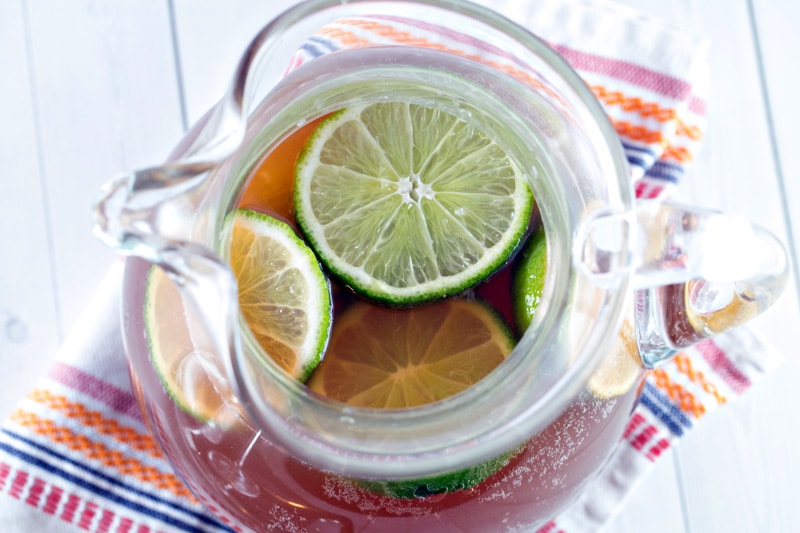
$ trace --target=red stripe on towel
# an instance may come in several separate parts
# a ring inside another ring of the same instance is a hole
[[[748,377],[741,372],[719,347],[715,344],[713,340],[708,340],[696,345],[695,347],[710,366],[723,380],[728,385],[738,394],[742,393],[751,386],[751,382]]]
[[[689,82],[628,62],[609,58],[577,50],[558,44],[550,45],[557,51],[574,67],[580,70],[606,75],[649,90],[674,99],[683,100],[689,98],[692,86]]]
[[[15,477],[13,478],[9,493],[12,497],[16,499],[20,499],[23,489],[28,479],[28,472],[18,470]]]
[[[6,463],[0,463],[0,491],[4,490],[6,480],[11,469],[10,465]]]
[[[43,507],[43,511],[47,514],[54,515],[62,499],[64,493],[62,488],[55,486],[51,486],[51,489],[46,499]]]
[[[40,499],[45,490],[46,482],[41,478],[35,476],[33,483],[28,491],[28,495],[25,502],[34,507],[38,507]]]
[[[104,403],[117,412],[135,418],[140,418],[139,410],[134,395],[77,368],[63,363],[55,363],[48,374],[49,378],[77,391]]]

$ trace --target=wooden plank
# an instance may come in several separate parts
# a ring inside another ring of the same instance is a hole
[[[224,3],[213,0],[175,0],[174,5],[178,46],[180,53],[187,114],[190,124],[195,121],[222,97],[231,82],[238,60],[250,41],[259,30],[284,10],[295,4],[299,0],[273,0],[266,2],[255,0],[238,0]],[[208,35],[214,35],[215,39],[209,39]]]
[[[795,395],[800,366],[796,353],[794,334],[798,331],[797,288],[793,283],[777,307],[759,319],[757,326],[787,357],[787,361],[742,403],[725,408],[691,437],[698,443],[682,455],[690,520],[697,531],[724,531],[722,524],[735,524],[741,531],[792,531],[800,518],[800,510],[794,502],[794,481],[800,473],[800,460],[794,448],[800,434],[796,409],[787,399]],[[782,137],[793,117],[798,119],[797,107],[780,85],[792,83],[791,70],[771,70],[774,81],[762,80],[758,61],[763,58],[773,69],[789,67],[774,62],[786,58],[789,43],[778,41],[793,35],[782,31],[782,24],[776,20],[754,35],[748,5],[718,2],[703,6],[707,18],[725,9],[728,13],[728,24],[715,26],[715,51],[717,98],[718,129],[723,132],[711,140],[719,155],[711,171],[718,173],[722,207],[730,211],[741,212],[774,230],[788,242],[788,235],[783,226],[788,215],[783,208],[781,184],[774,154],[783,154],[781,161],[790,161],[796,145],[784,144]],[[756,6],[760,13],[792,21],[787,3],[782,3],[779,14],[773,2],[771,6]],[[767,83],[773,97],[770,122],[762,90],[762,83]],[[785,168],[783,186],[790,190],[792,185]],[[780,123],[781,131],[770,129]],[[794,205],[788,195],[788,206]],[[794,36],[795,48],[799,40]]]
[[[91,209],[102,184],[121,171],[160,161],[183,133],[167,3],[153,0],[116,2],[81,0],[66,3],[32,0],[28,6],[31,27],[32,61],[37,83],[33,90],[38,105],[41,128],[40,147],[44,163],[42,171],[48,189],[54,262],[57,268],[57,290],[64,330],[68,330],[112,261],[113,253],[93,237]]]
[[[793,450],[800,428],[787,422],[797,418],[793,408],[784,399],[793,396],[800,370],[795,360],[786,363],[739,402],[725,407],[703,419],[681,442],[676,452],[688,527],[692,531],[790,531],[799,518],[797,506],[792,504],[794,490],[789,480],[800,474],[800,465]],[[698,204],[745,216],[768,228],[784,240],[788,241],[779,180],[772,159],[773,147],[759,80],[759,67],[752,37],[747,2],[714,1],[695,3],[688,28],[709,37],[712,45],[709,59],[713,92],[708,101],[709,126],[704,148],[686,180],[684,198]],[[786,355],[795,352],[793,333],[797,330],[799,313],[795,287],[793,283],[777,306],[758,319],[754,325]]]
[[[800,15],[800,3],[777,0],[760,0],[752,3],[754,23],[765,88],[764,98],[773,135],[771,141],[774,146],[774,161],[777,167],[785,196],[783,208],[789,220],[793,241],[795,266],[800,252],[800,215],[794,211],[800,206],[800,161],[795,154],[800,142],[800,100],[795,89],[800,82],[800,37],[796,28]],[[795,282],[799,271],[795,268]]]
[[[38,158],[35,103],[32,98],[31,91],[25,12],[22,0],[0,2],[0,60],[4,73],[0,80],[0,158],[5,163],[0,182],[0,293],[0,366],[4,380],[0,393],[0,417],[5,418],[20,397],[32,387],[43,365],[59,344],[59,329],[53,288],[53,273],[50,254],[47,204],[43,192]]]
[[[800,81],[800,61],[797,53],[800,49],[800,36],[796,30],[796,23],[800,18],[800,3],[775,0],[760,0],[753,3],[755,28],[762,67],[763,80],[766,90],[764,95],[771,126],[775,160],[784,193],[783,209],[791,230],[795,283],[798,283],[798,266],[800,262],[800,216],[797,212],[800,201],[800,160],[795,156],[800,142],[800,102],[795,89]],[[797,380],[800,375],[800,355],[792,342],[797,331],[797,320],[791,321],[791,315],[785,320],[775,320],[777,328],[781,328],[785,336],[787,361],[771,382],[765,385],[775,387],[775,392],[763,400],[764,407],[771,415],[768,419],[758,418],[764,426],[763,444],[770,454],[762,451],[761,457],[768,467],[762,474],[768,476],[771,490],[765,512],[768,529],[775,531],[788,531],[794,529],[800,517],[800,511],[791,496],[800,473],[800,458],[795,445],[800,439],[800,418],[791,399],[795,397]]]

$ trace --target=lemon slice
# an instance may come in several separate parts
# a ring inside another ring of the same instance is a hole
[[[332,321],[332,302],[330,286],[314,254],[287,224],[277,219],[254,211],[240,209],[235,212],[230,251],[230,263],[238,283],[239,303],[240,311],[255,338],[267,354],[294,378],[304,382],[321,359],[326,347]]]
[[[639,361],[638,350],[635,334],[630,318],[626,317],[611,350],[603,360],[590,378],[587,385],[590,392],[595,396],[602,399],[610,399],[627,393],[634,385],[643,371],[642,367]]]
[[[407,102],[381,102],[345,109],[326,119],[312,136],[298,159],[295,183],[295,213],[298,224],[326,268],[358,292],[374,300],[391,304],[413,304],[455,294],[481,281],[506,262],[525,235],[534,199],[524,177],[502,148],[483,131],[466,121],[441,109]]]
[[[231,425],[240,414],[240,408],[219,358],[211,344],[201,332],[202,322],[184,303],[179,289],[159,267],[152,267],[148,272],[145,291],[144,319],[151,360],[165,390],[179,407],[201,421],[210,422],[223,427]]]

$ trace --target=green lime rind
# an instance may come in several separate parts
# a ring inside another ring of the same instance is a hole
[[[464,469],[418,480],[394,480],[390,481],[368,480],[352,480],[362,489],[373,494],[400,499],[413,499],[451,493],[472,488],[485,481],[509,463],[524,447],[518,447],[499,456]]]
[[[532,233],[515,259],[512,276],[513,314],[518,331],[522,332],[526,330],[530,324],[541,301],[546,273],[547,257],[547,246],[545,233],[543,225]]]
[[[491,275],[509,259],[525,237],[534,199],[525,178],[502,149],[483,132],[464,120],[441,110],[412,103],[390,102],[345,109],[326,119],[312,135],[297,161],[295,188],[295,215],[300,229],[328,271],[368,299],[390,305],[415,305],[459,293]]]
[[[317,311],[309,314],[308,326],[314,328],[315,332],[307,337],[297,354],[302,360],[297,373],[293,377],[301,382],[306,382],[321,361],[329,339],[332,325],[333,303],[330,283],[312,249],[301,239],[290,225],[272,216],[247,209],[240,208],[230,215],[249,225],[250,229],[259,236],[267,235],[281,244],[291,255],[291,266],[303,272],[305,279],[309,281],[308,289],[312,292],[307,301],[313,305],[313,309],[305,309],[305,311]],[[273,295],[280,285],[287,283],[286,274],[282,273],[279,279],[274,281],[277,287],[273,291]],[[296,305],[296,302],[276,301],[264,302],[272,307],[276,305]],[[253,331],[259,326],[251,321],[247,323]]]
[[[143,317],[145,326],[144,330],[149,354],[154,370],[160,381],[164,390],[172,401],[183,411],[203,423],[211,421],[213,417],[193,409],[186,404],[183,397],[177,392],[174,380],[170,380],[163,365],[158,359],[159,348],[157,347],[155,337],[152,330],[154,323],[153,313],[155,309],[154,280],[156,270],[159,266],[153,265],[146,272]]]
[[[166,309],[172,311],[165,318],[169,321],[179,320],[179,324],[171,323],[172,328],[188,328],[187,315],[175,306],[181,304],[176,300],[171,302],[164,288],[172,283],[158,266],[152,265],[146,273],[143,311],[144,331],[152,366],[165,392],[178,408],[202,423],[210,423],[222,427],[228,427],[236,418],[238,409],[232,397],[225,396],[231,391],[221,393],[211,381],[205,380],[202,385],[198,384],[198,391],[205,391],[198,396],[184,390],[178,383],[175,373],[179,372],[179,366],[186,363],[186,357],[199,357],[198,352],[190,351],[181,356],[175,350],[177,346],[176,339],[163,337],[158,334],[158,329],[163,326],[156,315]],[[213,362],[196,358],[191,360],[194,364],[191,368],[200,376],[210,379],[218,377],[212,368]],[[180,298],[177,287],[173,287],[175,298]],[[163,276],[160,287],[156,279],[159,274]],[[174,332],[179,337],[187,333],[187,331]],[[215,392],[209,393],[208,387],[215,388]],[[181,349],[185,349],[187,345],[180,342]],[[173,346],[165,348],[163,342]],[[192,399],[196,400],[196,404],[192,406]],[[216,385],[222,384],[217,380]]]
[[[484,299],[476,297],[471,297],[474,301],[482,306],[491,317],[493,317],[496,327],[502,332],[504,340],[509,344],[507,346],[509,354],[517,344],[517,339],[512,327],[506,319],[506,317],[491,303]]]

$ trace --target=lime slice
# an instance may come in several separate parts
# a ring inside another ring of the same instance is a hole
[[[530,324],[542,297],[547,263],[547,243],[544,228],[540,227],[530,236],[515,261],[512,282],[513,312],[518,331],[524,331]],[[636,342],[632,324],[632,318],[628,313],[612,348],[590,378],[587,385],[589,390],[596,398],[607,399],[617,397],[629,391],[633,386],[641,373]],[[593,297],[596,287],[583,287],[576,291],[581,298],[569,314],[570,341],[578,342],[572,337],[578,337],[592,327],[593,320],[599,312],[600,301]],[[574,355],[578,348],[572,346],[569,352]],[[579,285],[586,282],[579,278]]]
[[[294,378],[304,382],[320,361],[328,340],[332,318],[332,302],[330,286],[314,254],[287,224],[275,218],[249,210],[239,209],[234,215],[230,254],[230,263],[238,283],[240,311],[255,338],[267,354]]]
[[[337,317],[325,358],[308,382],[312,390],[330,398],[356,406],[376,408],[407,408],[438,401],[453,395],[476,383],[499,365],[514,348],[514,340],[510,329],[495,310],[477,300],[449,299],[435,304],[403,310],[380,307],[363,301],[354,304]]]
[[[515,261],[512,283],[513,312],[518,332],[524,332],[530,324],[537,308],[541,300],[546,272],[547,256],[547,247],[544,227],[540,226],[529,238]]]
[[[206,336],[201,334],[202,322],[184,303],[179,289],[159,267],[152,267],[148,272],[145,291],[144,319],[151,360],[165,390],[179,407],[199,420],[225,427],[230,426],[240,414],[240,408],[219,358]]]
[[[503,149],[481,130],[454,115],[437,108],[406,102],[381,102],[342,110],[324,121],[310,139],[297,162],[295,186],[295,214],[299,226],[326,267],[353,289],[376,301],[392,304],[414,304],[458,293],[485,278],[507,261],[525,235],[534,199],[525,179]]]
[[[353,480],[357,485],[369,492],[383,496],[406,499],[419,498],[469,489],[484,481],[509,463],[510,461],[522,448],[520,447],[495,458],[464,469],[419,480],[394,480],[390,481],[370,480]]]

